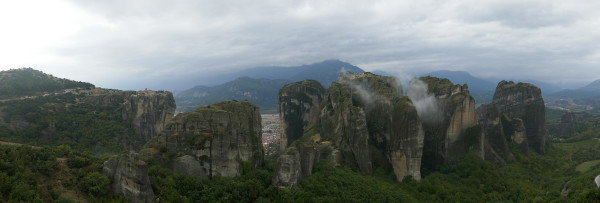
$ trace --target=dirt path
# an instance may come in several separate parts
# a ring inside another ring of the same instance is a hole
[[[0,141],[0,145],[5,145],[16,146],[20,146],[24,145],[24,144],[9,142]],[[27,145],[30,146],[34,149],[39,149],[42,147],[37,146]]]

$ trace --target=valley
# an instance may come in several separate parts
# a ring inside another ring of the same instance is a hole
[[[278,202],[336,202],[340,201],[423,202],[452,202],[469,200],[475,202],[503,201],[524,202],[585,202],[595,199],[600,193],[592,181],[600,172],[599,114],[593,109],[554,108],[555,99],[543,97],[539,87],[528,83],[500,82],[489,103],[477,104],[467,85],[455,84],[448,79],[426,76],[414,79],[406,86],[399,85],[394,78],[367,73],[342,73],[326,88],[316,79],[292,82],[277,89],[276,104],[281,114],[264,114],[259,106],[249,101],[220,101],[175,115],[177,98],[167,91],[122,91],[92,87],[51,90],[58,93],[16,97],[0,102],[0,199],[7,201],[84,202],[129,201],[205,202],[209,201]],[[578,99],[576,104],[596,105],[594,99]]]
[[[274,154],[279,152],[280,146],[280,123],[278,114],[261,114],[262,120],[262,137],[263,149],[266,155]]]

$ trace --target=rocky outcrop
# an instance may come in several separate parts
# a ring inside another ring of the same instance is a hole
[[[479,122],[483,129],[485,144],[484,154],[484,159],[503,164],[506,163],[506,160],[513,160],[514,157],[509,147],[506,136],[505,137],[504,127],[502,123],[504,115],[502,115],[496,105],[492,103],[493,104],[482,104],[477,110]]]
[[[437,108],[438,114],[434,117],[438,119],[424,119],[425,137],[423,155],[423,166],[429,170],[433,170],[442,165],[453,163],[459,161],[467,152],[471,148],[480,155],[484,155],[483,136],[480,127],[477,127],[478,122],[474,98],[470,95],[467,85],[454,85],[447,79],[442,79],[428,76],[419,78],[427,85],[427,90],[435,96],[434,102],[438,105],[429,108]]]
[[[120,91],[112,90],[96,89],[88,94],[91,94],[83,99],[86,101],[96,105],[110,105],[119,106],[122,114],[122,118],[127,121],[131,121],[133,126],[140,134],[144,142],[148,141],[159,134],[163,130],[166,123],[172,119],[176,108],[175,101],[171,92],[163,91],[142,91],[138,92],[130,91]]]
[[[278,99],[281,134],[280,141],[281,151],[284,151],[291,143],[300,138],[308,127],[317,124],[320,113],[320,107],[325,89],[318,81],[312,80],[306,80],[304,81],[288,84],[279,90]]]
[[[110,178],[112,183],[111,188],[114,194],[121,194],[132,202],[153,202],[155,195],[152,189],[147,170],[148,170],[146,163],[142,161],[137,153],[130,152],[128,153],[113,157],[105,162],[104,161],[102,173]]]
[[[423,129],[415,107],[409,98],[402,96],[402,89],[393,77],[378,76],[370,73],[358,74],[345,74],[340,74],[340,79],[332,84],[325,92],[320,107],[319,123],[314,124],[309,122],[305,125],[300,138],[294,141],[278,159],[272,181],[274,185],[283,186],[294,186],[311,175],[313,165],[324,160],[336,166],[345,166],[365,174],[372,174],[375,168],[382,168],[395,175],[399,181],[409,175],[420,180],[421,155],[423,147]],[[297,119],[307,117],[310,112],[305,110],[303,114],[297,115]],[[282,112],[289,111],[289,107],[279,106]]]
[[[332,83],[325,96],[323,107],[321,113],[322,121],[321,125],[322,127],[320,131],[323,139],[334,143],[340,150],[342,154],[344,164],[358,170],[363,173],[368,174],[372,173],[372,167],[371,156],[369,148],[369,132],[367,126],[367,121],[364,109],[358,106],[353,106],[352,91],[349,85],[345,85],[338,83]]]
[[[512,142],[525,154],[529,154],[531,147],[539,153],[543,153],[546,144],[545,125],[545,109],[540,89],[530,84],[501,81],[496,90],[493,101],[489,104],[481,105],[477,110],[479,117],[479,122],[483,126],[486,140],[485,159],[499,163],[504,163],[509,160],[514,160],[514,156],[508,146],[508,142]]]
[[[505,115],[504,114],[502,121],[504,129],[505,136],[518,146],[518,147],[523,153],[528,155],[529,154],[529,150],[528,143],[526,135],[526,131],[523,120],[519,118],[514,118],[512,119]]]
[[[517,118],[522,120],[523,125],[525,129],[526,140],[528,144],[528,147],[533,149],[537,152],[541,154],[545,153],[545,147],[547,144],[547,140],[545,124],[545,107],[540,88],[528,83],[518,83],[502,81],[498,85],[492,102],[497,105],[501,113],[506,115],[508,118],[513,119]]]
[[[272,178],[272,184],[282,187],[293,187],[298,185],[303,180],[311,176],[312,174],[313,168],[319,161],[324,160],[337,165],[334,166],[339,166],[340,160],[340,152],[328,142],[324,142],[318,143],[314,141],[302,142],[295,142],[287,149],[285,154],[280,155],[277,160]]]
[[[203,177],[210,176],[220,176],[233,177],[240,176],[244,162],[249,162],[252,168],[257,168],[262,164],[263,154],[261,139],[261,119],[258,107],[247,101],[225,101],[198,108],[192,112],[179,114],[170,122],[166,126],[164,131],[145,145],[148,151],[166,167],[178,173]],[[172,154],[170,158],[167,154]]]
[[[392,113],[390,136],[384,139],[386,143],[384,144],[389,162],[398,181],[400,181],[407,176],[412,176],[415,180],[420,180],[421,175],[420,171],[422,154],[424,142],[424,132],[416,110],[407,97],[403,97],[403,99],[395,103]]]
[[[560,122],[548,126],[548,133],[551,134],[556,137],[562,137],[566,138],[574,136],[578,132],[576,132],[575,128],[578,123],[576,115],[572,112],[570,111],[566,111],[561,117]]]

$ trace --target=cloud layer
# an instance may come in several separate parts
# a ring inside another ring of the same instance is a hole
[[[185,0],[165,1],[134,0],[130,1],[57,1],[29,2],[25,1],[0,2],[0,24],[2,31],[0,38],[0,69],[31,67],[63,77],[92,82],[100,86],[123,89],[155,88],[178,89],[202,83],[202,78],[256,66],[306,64],[326,59],[337,58],[354,64],[364,69],[417,74],[443,69],[468,71],[477,76],[513,79],[527,78],[558,83],[586,83],[600,78],[600,20],[600,1],[569,1],[547,0],[531,1],[509,0],[487,1],[468,0],[448,1],[433,0],[403,1],[200,1]]]

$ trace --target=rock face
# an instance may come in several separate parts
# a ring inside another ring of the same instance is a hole
[[[527,140],[528,146],[541,154],[545,154],[545,147],[547,144],[547,140],[545,124],[545,107],[540,88],[528,83],[518,83],[502,81],[497,86],[494,96],[493,103],[497,105],[501,113],[512,119],[517,118],[522,120]]]
[[[112,183],[111,188],[114,193],[123,195],[132,202],[151,202],[154,200],[155,196],[151,186],[147,171],[148,169],[146,163],[140,159],[137,153],[130,152],[128,153],[113,157],[106,161],[103,165],[103,174],[112,179]]]
[[[130,96],[126,98],[123,104],[123,118],[127,120],[130,119],[132,122],[134,127],[139,131],[143,138],[147,141],[156,136],[161,132],[162,132],[167,122],[173,118],[175,109],[176,109],[175,101],[171,92],[163,92],[161,93],[147,94],[139,93]]]
[[[163,130],[166,123],[172,119],[176,108],[175,101],[171,92],[163,91],[142,91],[138,92],[130,91],[119,91],[98,89],[90,95],[85,97],[86,101],[96,105],[113,105],[120,106],[123,119],[131,121],[133,126],[141,135],[144,142],[148,141],[159,134]]]
[[[278,99],[281,136],[280,140],[281,151],[283,151],[294,141],[301,138],[306,128],[310,126],[315,125],[318,121],[320,113],[320,107],[325,89],[318,81],[312,80],[306,80],[304,81],[288,84],[279,90]]]
[[[359,170],[361,172],[367,174],[373,173],[372,167],[371,156],[369,148],[369,132],[367,126],[367,121],[364,109],[358,106],[354,106],[352,91],[350,86],[337,83],[332,83],[326,94],[323,109],[321,113],[322,118],[321,129],[321,133],[324,139],[333,143],[340,148],[343,158],[343,164]]]
[[[514,156],[508,146],[508,142],[514,142],[525,155],[529,153],[531,147],[539,153],[543,153],[546,144],[545,125],[545,109],[540,89],[531,84],[523,83],[516,83],[503,81],[498,84],[492,103],[480,106],[477,110],[480,119],[478,120],[484,129],[486,140],[485,159],[500,163],[504,163],[508,160],[513,160]]]
[[[502,115],[496,105],[492,103],[493,104],[482,104],[477,110],[480,125],[482,126],[485,137],[485,143],[484,158],[491,161],[504,164],[506,160],[510,160],[515,159],[509,147],[507,140],[509,140],[505,136],[504,127],[502,123],[504,115]]]
[[[549,126],[548,127],[548,132],[559,137],[569,137],[573,136],[577,133],[576,132],[575,128],[578,123],[576,115],[572,112],[570,111],[566,111],[561,117],[561,119],[559,123],[553,124]]]
[[[318,119],[314,119],[312,112],[317,105],[312,105],[311,111],[305,110],[296,116],[298,120],[308,117],[319,122],[303,122],[303,128],[300,138],[292,142],[283,154],[278,158],[272,180],[274,185],[283,186],[294,186],[312,174],[312,167],[317,163],[324,160],[336,166],[348,167],[365,174],[372,174],[375,168],[382,168],[395,175],[399,181],[409,175],[420,180],[420,169],[424,135],[421,123],[414,105],[408,97],[402,96],[402,88],[396,82],[394,78],[374,75],[370,73],[356,74],[346,74],[340,74],[340,79],[332,84],[325,92],[320,106]],[[298,95],[304,98],[303,92],[286,92],[289,102],[294,98],[289,95]],[[291,112],[289,105],[285,106],[280,104],[280,112]]]
[[[177,115],[172,121],[168,123],[164,131],[146,144],[147,151],[154,152],[154,157],[161,161],[163,165],[178,173],[203,177],[212,176],[220,176],[233,177],[240,176],[244,162],[249,162],[252,168],[256,168],[262,164],[263,154],[261,139],[261,119],[258,107],[247,101],[225,101],[199,108],[191,112]],[[166,154],[174,154],[174,158],[169,158]]]
[[[468,149],[472,147],[475,152],[481,155],[484,155],[483,134],[478,124],[477,114],[475,108],[475,103],[474,98],[470,95],[467,85],[454,85],[447,79],[441,79],[427,76],[419,78],[427,85],[428,92],[433,93],[439,114],[432,119],[424,119],[425,137],[423,155],[423,167],[429,170],[433,170],[442,165],[453,163],[458,161],[467,153]]]
[[[272,183],[275,185],[285,187],[293,187],[298,185],[302,180],[311,176],[314,165],[318,163],[321,159],[333,163],[340,163],[340,152],[328,142],[319,143],[309,142],[304,143],[298,142],[294,142],[290,147],[286,149],[286,153],[281,155],[276,161],[274,174],[272,178]]]

